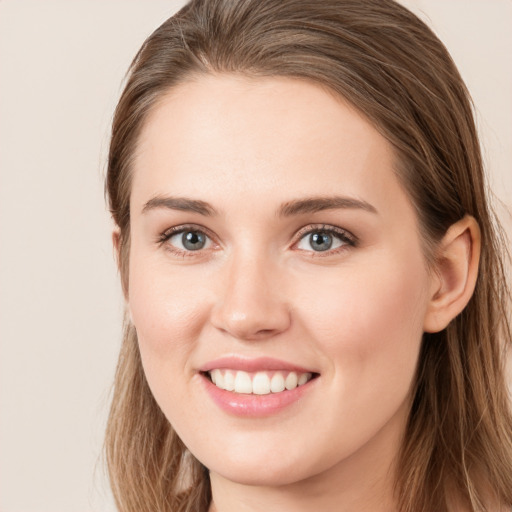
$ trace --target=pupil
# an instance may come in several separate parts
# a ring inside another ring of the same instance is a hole
[[[329,249],[332,245],[332,239],[331,235],[324,233],[315,233],[311,235],[311,244],[314,249],[318,251],[324,251]]]
[[[203,234],[196,232],[185,232],[182,237],[182,242],[184,247],[189,250],[197,250],[203,248],[205,244],[205,238]]]

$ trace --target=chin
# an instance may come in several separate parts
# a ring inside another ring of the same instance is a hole
[[[294,448],[290,447],[285,450],[275,446],[264,447],[255,443],[253,450],[242,449],[238,450],[232,450],[228,447],[224,450],[220,450],[215,454],[209,454],[202,462],[210,471],[226,479],[243,485],[258,486],[283,486],[293,484],[316,475],[326,470],[332,462],[326,457],[319,459],[317,454],[304,451],[303,442],[300,447]]]
[[[278,487],[293,484],[307,478],[311,475],[304,471],[305,468],[290,467],[290,464],[264,464],[260,463],[256,464],[250,464],[246,459],[238,463],[228,464],[215,464],[209,469],[223,478],[242,485],[257,486],[268,487],[266,486]]]

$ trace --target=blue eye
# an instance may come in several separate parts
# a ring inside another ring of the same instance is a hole
[[[207,248],[211,245],[211,240],[206,234],[197,230],[185,229],[166,236],[165,241],[175,248],[181,251],[196,251]]]
[[[350,239],[348,235],[344,233],[335,231],[331,229],[318,229],[314,230],[311,230],[302,236],[296,248],[307,251],[322,252],[334,250],[346,245],[354,246],[354,241]]]

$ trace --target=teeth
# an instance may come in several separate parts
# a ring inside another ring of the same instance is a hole
[[[285,386],[287,390],[291,390],[297,387],[298,381],[297,374],[294,372],[290,372],[286,378],[285,381]]]
[[[236,374],[234,390],[237,393],[248,393],[248,394],[252,393],[253,386],[249,374],[243,371],[238,371]]]
[[[218,369],[212,371],[211,374],[212,381],[220,388],[224,388],[224,378],[220,370]]]
[[[309,373],[306,373],[299,375],[297,385],[300,386],[304,385],[311,378],[311,374]]]
[[[307,383],[312,377],[312,373],[280,372],[257,372],[253,374],[243,371],[225,370],[215,369],[209,372],[212,381],[217,387],[237,393],[249,394],[266,395],[270,393],[278,393],[287,390],[292,390]]]
[[[234,373],[229,371],[226,371],[224,375],[224,380],[223,389],[230,391],[234,391],[235,387],[235,380]]]
[[[269,394],[271,390],[270,387],[270,380],[267,374],[262,372],[258,372],[254,377],[252,383],[252,392],[255,394],[262,395]]]
[[[283,376],[280,372],[276,372],[278,373],[275,373],[271,380],[270,385],[270,390],[274,393],[280,392],[284,391],[285,387],[285,381]]]

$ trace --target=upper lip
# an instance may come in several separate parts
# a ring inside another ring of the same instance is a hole
[[[265,371],[279,371],[277,370],[293,371],[299,373],[314,373],[312,370],[278,359],[267,357],[248,358],[241,356],[226,356],[207,362],[198,369],[202,372],[207,372],[214,369],[225,369],[240,370],[248,372]]]

